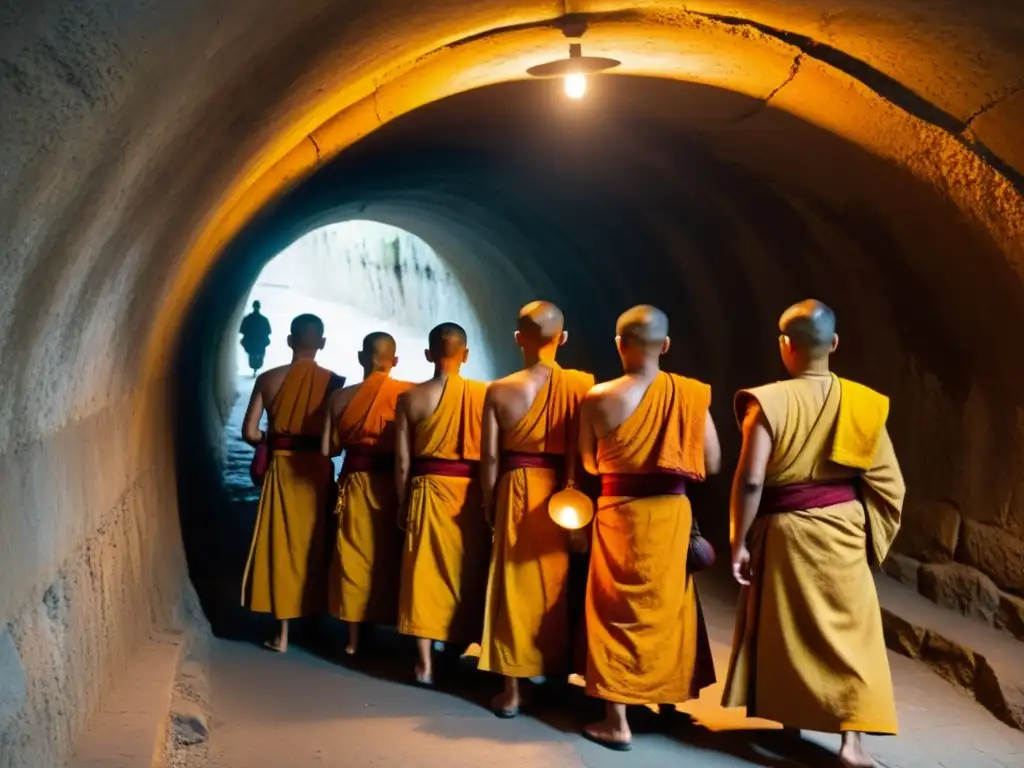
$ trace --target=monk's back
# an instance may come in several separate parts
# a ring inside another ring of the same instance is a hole
[[[434,379],[416,386],[407,393],[406,412],[410,422],[414,425],[414,456],[419,457],[430,457],[446,459],[462,459],[475,462],[480,459],[480,438],[483,404],[487,383],[465,379],[457,375],[451,375],[444,379]]]
[[[597,464],[600,473],[644,473],[662,471],[681,471],[683,467],[695,461],[703,475],[703,434],[704,420],[710,400],[710,388],[701,382],[661,371],[645,388],[643,381],[630,377],[623,377],[615,382],[616,386],[601,394],[597,409],[599,413],[598,429],[604,428],[604,435],[598,430]]]
[[[853,476],[855,471],[832,464],[829,460],[830,439],[835,418],[835,412],[826,413],[826,404],[832,386],[839,386],[838,381],[827,375],[801,377],[772,383],[749,391],[758,401],[769,425],[773,443],[772,452],[766,471],[768,485],[783,485],[805,482],[814,479],[836,479]],[[737,403],[738,408],[745,407],[744,393],[740,393]]]
[[[570,437],[570,424],[587,392],[595,384],[593,375],[582,371],[563,369],[556,364],[520,372],[501,381],[495,391],[496,415],[501,433],[501,446],[503,450],[565,455]]]
[[[496,407],[496,417],[500,428],[503,434],[514,428],[529,412],[535,401],[550,379],[552,372],[551,368],[538,366],[534,369],[521,370],[495,382],[491,385]]]
[[[417,426],[435,412],[445,388],[446,380],[432,379],[414,386],[401,396],[409,422],[413,426]]]
[[[389,453],[394,451],[395,441],[395,422],[398,401],[401,395],[413,388],[414,384],[390,378],[387,373],[375,372],[362,382],[341,392],[342,401],[339,405],[340,414],[337,420],[336,427],[341,445],[346,448],[358,447],[373,447],[377,452]]]
[[[319,434],[322,426],[319,413],[333,383],[338,379],[330,370],[320,367],[312,360],[302,359],[263,374],[259,383],[267,409],[270,432],[276,434],[313,436]]]

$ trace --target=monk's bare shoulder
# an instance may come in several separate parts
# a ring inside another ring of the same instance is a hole
[[[290,367],[289,365],[284,365],[266,371],[260,374],[255,383],[254,388],[260,392],[264,399],[269,401],[274,397],[282,385]]]
[[[329,408],[334,415],[339,415],[343,413],[362,385],[362,381],[358,383],[343,387],[332,392],[329,396]]]
[[[526,371],[521,370],[491,382],[487,386],[487,396],[496,402],[501,403],[520,393],[530,385],[530,380]]]
[[[610,399],[619,397],[626,391],[628,391],[632,384],[632,380],[624,376],[612,380],[595,384],[588,392],[586,396],[586,400],[596,406],[601,404]]]
[[[432,379],[415,385],[401,394],[398,400],[398,407],[402,409],[410,422],[417,423],[432,413],[443,387],[443,383]]]

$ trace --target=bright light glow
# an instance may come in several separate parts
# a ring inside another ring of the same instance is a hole
[[[585,95],[587,88],[586,75],[578,73],[573,73],[566,76],[564,81],[565,87],[565,92],[568,97],[572,99],[580,99]]]
[[[589,497],[574,488],[567,488],[553,495],[550,499],[548,505],[548,512],[553,521],[561,527],[570,530],[577,530],[583,528],[592,520],[594,513],[593,503]]]

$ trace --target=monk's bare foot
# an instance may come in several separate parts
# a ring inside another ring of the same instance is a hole
[[[415,666],[414,673],[416,684],[423,687],[434,687],[434,681],[432,671],[430,668],[425,668],[419,665]]]
[[[278,634],[273,639],[265,641],[264,647],[272,651],[279,653],[286,653],[288,641],[286,636]]]
[[[586,726],[583,734],[588,740],[615,751],[629,751],[632,747],[631,732],[625,718],[613,716],[599,722]]]
[[[264,643],[264,647],[272,651],[279,653],[286,653],[288,645],[288,625],[287,621],[281,621],[278,632],[273,639],[269,640]]]
[[[415,678],[417,685],[428,687],[433,687],[434,683],[432,668],[432,648],[433,642],[425,638],[417,638],[416,642],[418,659],[415,668]]]
[[[515,717],[519,714],[522,703],[517,680],[510,678],[506,678],[504,689],[501,694],[492,699],[491,708],[496,716],[503,719],[510,719]]]
[[[349,624],[348,631],[348,642],[344,650],[345,654],[349,656],[353,656],[358,652],[359,642],[359,624]]]
[[[863,746],[860,734],[844,733],[842,745],[839,754],[839,762],[840,768],[877,768],[877,764]]]

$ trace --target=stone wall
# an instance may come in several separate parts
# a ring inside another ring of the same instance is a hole
[[[62,764],[115,676],[151,631],[181,626],[187,580],[177,521],[173,468],[166,433],[139,430],[139,417],[151,417],[151,430],[167,420],[161,408],[148,410],[139,394],[111,404],[43,438],[10,448],[0,460],[0,485],[4,490],[5,515],[0,516],[0,711],[0,765],[4,768],[45,768]]]

